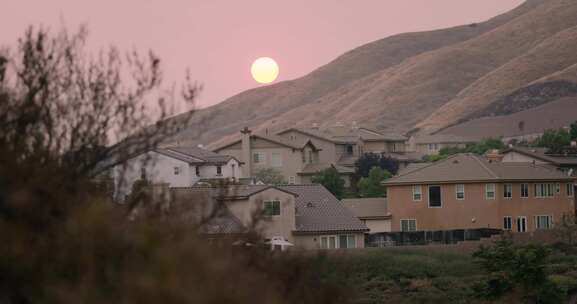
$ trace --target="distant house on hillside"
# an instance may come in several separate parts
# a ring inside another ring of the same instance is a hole
[[[388,211],[392,214],[391,231],[442,231],[446,230],[491,228],[520,232],[549,229],[566,214],[575,213],[574,179],[546,165],[523,163],[493,162],[475,154],[458,154],[448,158],[408,172],[384,181],[383,185],[387,188]]]
[[[528,147],[511,147],[501,152],[503,162],[516,162],[533,163],[541,165],[550,165],[557,168],[563,172],[567,173],[568,175],[577,176],[577,154],[569,154],[565,155],[551,154],[547,153],[548,148]]]
[[[341,123],[334,126],[322,127],[315,126],[308,128],[289,128],[276,134],[290,141],[296,141],[309,140],[322,150],[319,151],[319,158],[321,163],[329,163],[339,166],[353,168],[359,157],[365,153],[374,153],[399,160],[402,166],[413,161],[419,160],[421,156],[417,156],[413,153],[407,153],[406,144],[407,138],[403,135],[392,133],[386,133],[355,125],[347,126]]]
[[[283,244],[303,249],[319,249],[364,248],[364,233],[368,231],[367,227],[359,220],[328,191],[322,185],[285,185],[281,186],[255,185],[229,186],[223,189],[204,187],[171,188],[171,206],[179,210],[178,214],[183,215],[190,219],[199,219],[198,214],[209,214],[214,216],[209,217],[201,227],[201,232],[209,238],[239,238],[254,226],[268,242],[279,241]],[[212,212],[211,206],[221,206],[216,212]],[[198,208],[202,205],[200,201],[207,201],[202,211]]]
[[[306,138],[290,139],[275,135],[254,134],[246,127],[241,133],[241,138],[236,140],[231,141],[213,148],[214,152],[225,155],[232,155],[239,159],[244,163],[242,173],[245,178],[253,177],[260,169],[268,168],[272,168],[280,172],[289,184],[303,184],[310,183],[312,176],[319,171],[333,167],[339,172],[348,185],[350,182],[350,176],[354,173],[353,169],[342,166],[321,158],[322,146],[319,146],[311,140]]]
[[[142,154],[114,167],[113,174],[117,185],[116,196],[121,199],[130,193],[133,184],[136,180],[145,179],[153,184],[160,184],[165,183],[172,187],[189,187],[201,181],[206,180],[222,179],[229,180],[238,180],[241,176],[241,163],[237,158],[230,156],[222,155],[197,147],[167,147],[163,148],[158,148]]]
[[[439,154],[440,150],[444,148],[465,148],[468,143],[473,143],[479,140],[474,138],[450,135],[424,135],[422,136],[413,136],[409,138],[408,143],[409,151],[413,151],[422,155],[434,155]]]

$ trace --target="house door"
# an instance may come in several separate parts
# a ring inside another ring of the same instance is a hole
[[[517,232],[526,232],[527,230],[527,218],[524,216],[519,216],[521,217],[517,217]]]

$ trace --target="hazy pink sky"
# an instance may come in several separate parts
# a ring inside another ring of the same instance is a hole
[[[397,33],[428,30],[482,21],[520,5],[524,0],[290,0],[282,1],[260,0],[19,0],[3,0],[0,21],[0,45],[13,45],[28,24],[43,25],[58,29],[62,23],[71,29],[82,23],[87,24],[90,32],[89,46],[95,50],[112,45],[128,50],[134,47],[140,50],[153,49],[163,60],[167,85],[182,79],[187,66],[191,68],[193,78],[205,86],[198,102],[200,106],[215,104],[235,94],[258,85],[250,76],[250,66],[252,61],[261,56],[273,57],[280,65],[279,81],[297,78],[330,61],[346,51],[366,43]]]

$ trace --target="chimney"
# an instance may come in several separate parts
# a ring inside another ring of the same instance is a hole
[[[252,172],[251,143],[250,144],[251,130],[246,127],[241,130],[241,146],[242,162],[244,162],[243,169],[244,177],[252,177]]]

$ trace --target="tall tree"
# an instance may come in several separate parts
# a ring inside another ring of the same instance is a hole
[[[562,153],[563,149],[570,145],[571,137],[570,133],[564,129],[560,129],[556,130],[546,130],[542,136],[537,140],[537,146],[544,147],[548,149],[547,153]]]
[[[399,164],[398,160],[390,157],[386,157],[380,154],[372,153],[365,153],[359,157],[355,164],[356,173],[358,177],[368,177],[370,170],[374,167],[378,167],[389,172],[394,175],[398,172]]]

